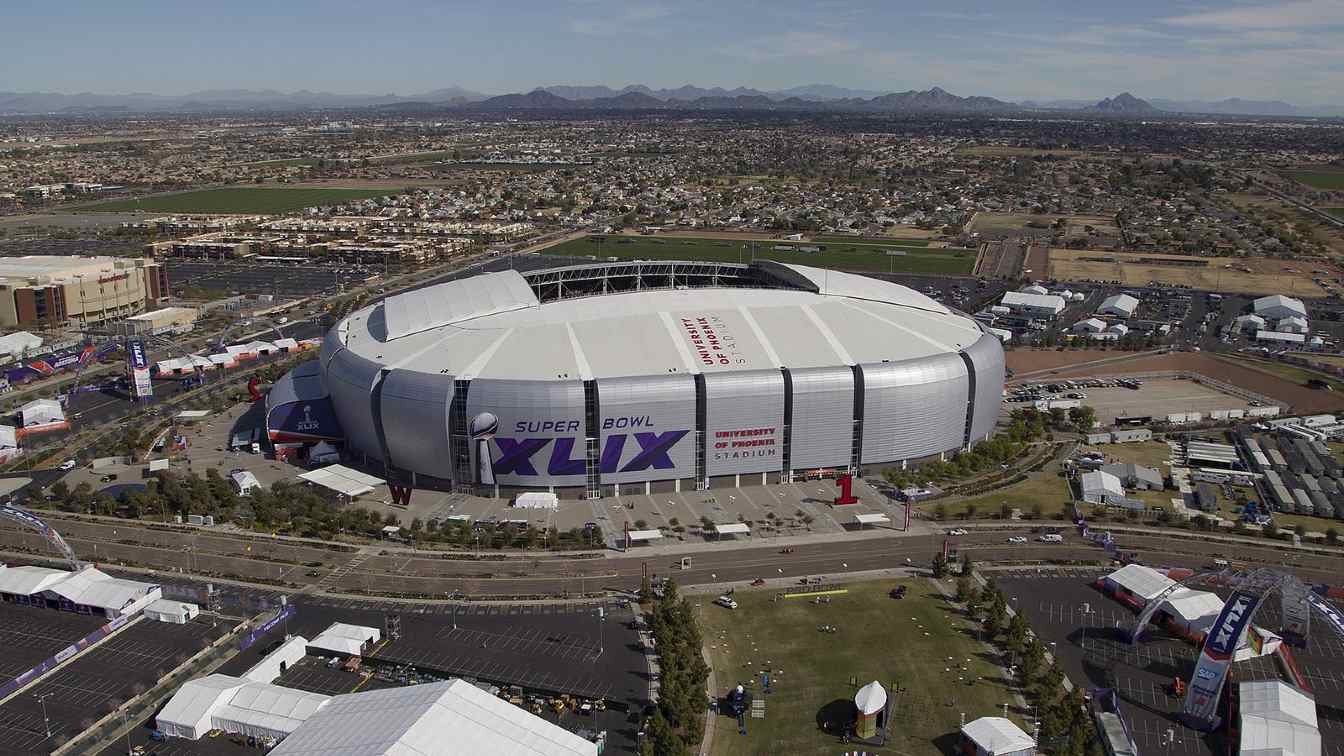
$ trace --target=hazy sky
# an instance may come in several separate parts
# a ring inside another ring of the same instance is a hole
[[[1185,0],[1004,0],[952,3],[935,0],[686,0],[663,2],[588,0],[433,2],[429,0],[243,0],[209,3],[151,0],[8,3],[0,12],[0,91],[34,91],[177,94],[212,88],[309,89],[348,93],[414,93],[456,84],[487,93],[521,91],[545,84],[749,86],[770,89],[819,82],[886,92],[939,85],[958,94],[981,94],[1010,99],[1097,98],[1129,90],[1140,96],[1211,99],[1232,96],[1323,104],[1344,102],[1344,0],[1193,2]]]

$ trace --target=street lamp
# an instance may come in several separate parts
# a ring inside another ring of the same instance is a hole
[[[45,699],[53,694],[51,693],[44,694],[35,696],[41,705],[43,714],[45,734],[47,739],[51,737],[49,720],[45,706]]]

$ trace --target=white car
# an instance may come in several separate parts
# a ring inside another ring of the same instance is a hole
[[[1039,537],[1038,540],[1045,543],[1062,543],[1064,540],[1063,536],[1059,534],[1046,534]]]
[[[1012,536],[1007,539],[1007,542],[1011,544],[1023,544],[1027,543],[1027,538],[1020,536]]]
[[[727,595],[721,595],[715,599],[715,603],[725,608],[732,609],[738,608],[737,602]]]
[[[61,463],[62,464],[58,467],[62,470],[68,471],[73,469],[77,466],[77,462],[72,459],[71,460],[67,460]]]
[[[967,535],[968,531],[963,528],[955,528],[948,531],[948,535],[957,536],[963,536]]]

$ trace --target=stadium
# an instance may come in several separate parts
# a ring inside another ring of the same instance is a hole
[[[988,436],[996,425],[1003,387],[1004,359],[1000,341],[972,319],[906,287],[862,276],[766,261],[748,264],[637,261],[487,273],[399,294],[348,315],[327,334],[318,360],[291,373],[272,390],[267,403],[267,427],[273,442],[344,441],[346,456],[410,485],[508,495],[521,490],[550,490],[568,498],[726,487],[852,472],[956,452]]]

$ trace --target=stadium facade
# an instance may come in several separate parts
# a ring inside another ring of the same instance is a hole
[[[345,438],[347,455],[387,470],[389,478],[420,487],[467,489],[504,496],[522,490],[552,490],[570,497],[743,485],[841,473],[938,456],[966,448],[991,434],[998,417],[1005,374],[1001,342],[974,320],[906,287],[861,276],[769,261],[746,265],[681,262],[631,262],[487,273],[400,294],[348,315],[327,334],[318,364],[305,366],[278,384],[268,401],[268,427],[273,439]]]

